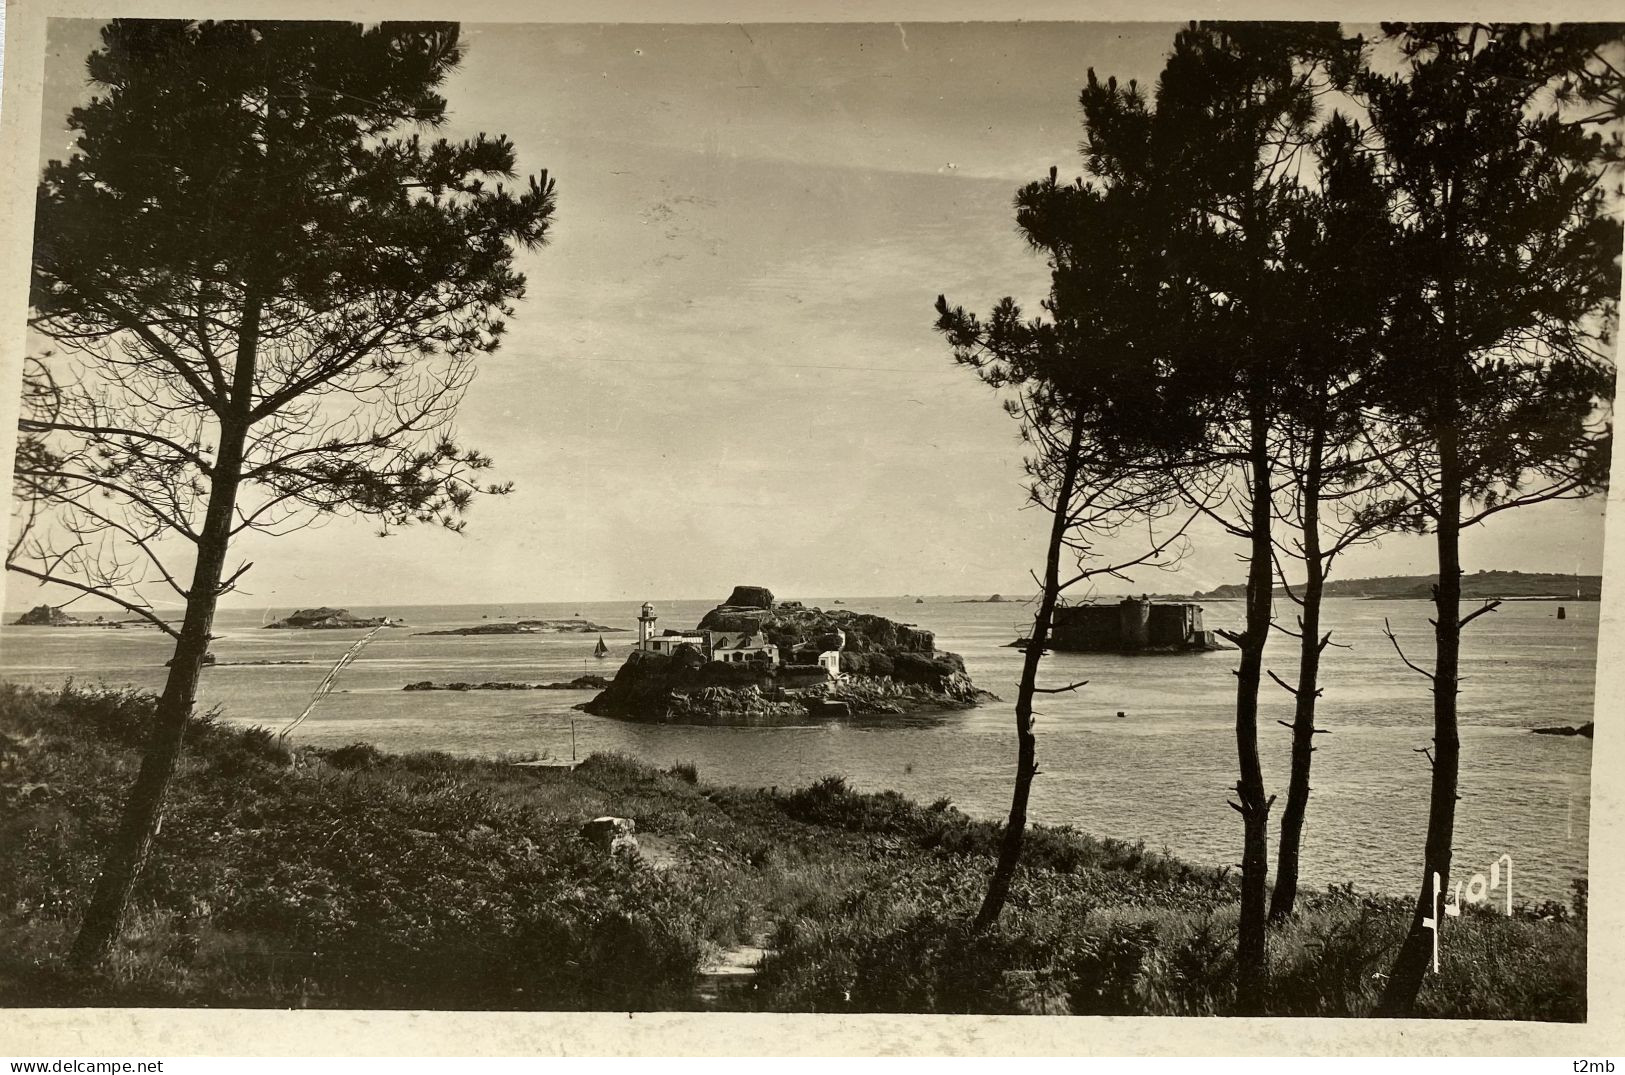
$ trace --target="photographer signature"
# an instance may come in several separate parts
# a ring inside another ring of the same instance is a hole
[[[1466,883],[1466,891],[1463,895],[1463,882],[1458,878],[1451,888],[1449,900],[1443,903],[1443,916],[1460,917],[1463,898],[1471,904],[1488,902],[1491,895],[1503,887],[1503,865],[1504,869],[1505,912],[1508,917],[1512,916],[1513,900],[1512,890],[1513,864],[1510,855],[1504,854],[1491,865],[1487,876],[1483,873],[1474,874]],[[1436,910],[1434,915],[1422,917],[1422,926],[1432,933],[1432,964],[1435,974],[1439,969],[1439,921]],[[1438,872],[1433,872],[1434,897],[1432,902],[1434,908],[1440,907],[1442,883]]]

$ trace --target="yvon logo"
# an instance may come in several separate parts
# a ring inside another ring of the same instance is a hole
[[[1510,855],[1504,854],[1491,865],[1487,876],[1483,873],[1474,874],[1468,882],[1465,896],[1467,903],[1483,903],[1504,886],[1505,894],[1505,913],[1509,918],[1512,914],[1513,903],[1512,890],[1513,863]],[[1422,926],[1432,933],[1432,968],[1436,974],[1439,969],[1439,920],[1435,909],[1435,914],[1422,918]],[[1463,898],[1462,881],[1457,879],[1451,888],[1449,900],[1442,904],[1443,915],[1447,917],[1459,917]],[[1437,909],[1441,906],[1442,886],[1440,874],[1433,872],[1433,907]]]

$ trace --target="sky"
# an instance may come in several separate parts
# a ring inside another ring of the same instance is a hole
[[[482,360],[457,424],[516,491],[476,504],[464,535],[417,527],[381,539],[366,519],[337,519],[289,537],[245,539],[233,554],[256,564],[227,606],[353,605],[724,597],[734,583],[764,584],[784,596],[1031,593],[1049,520],[1024,504],[1018,430],[993,393],[953,361],[933,322],[937,294],[982,313],[1007,294],[1034,310],[1047,287],[1047,268],[1015,232],[1011,203],[1016,188],[1058,166],[1064,176],[1080,171],[1078,93],[1089,71],[1154,84],[1175,27],[1108,23],[964,23],[895,25],[465,25],[466,60],[444,89],[452,110],[447,136],[507,133],[527,174],[545,167],[558,184],[558,210],[549,245],[518,258],[529,285],[501,351]],[[1466,568],[1599,572],[1602,558],[1601,500],[1505,513],[1464,538]],[[45,86],[41,161],[69,151],[63,116],[84,95],[83,58],[96,43],[94,23],[53,23]],[[1176,574],[1142,570],[1131,589],[1170,592],[1242,581],[1236,541],[1205,530]],[[1351,552],[1341,576],[1429,573],[1433,547],[1414,536]],[[5,605],[25,606],[47,597],[14,577]]]

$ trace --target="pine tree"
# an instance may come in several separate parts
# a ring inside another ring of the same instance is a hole
[[[503,491],[478,479],[490,460],[458,444],[449,424],[478,355],[493,351],[525,283],[513,265],[515,248],[540,245],[554,211],[554,187],[543,172],[514,188],[516,150],[504,137],[424,138],[445,120],[447,103],[436,91],[463,55],[455,24],[113,21],[87,66],[97,96],[69,118],[78,140],[71,158],[49,164],[37,193],[31,324],[59,349],[34,368],[15,483],[28,502],[7,566],[29,577],[103,596],[160,627],[176,641],[151,737],[75,943],[75,960],[94,963],[110,949],[150,848],[192,709],[217,601],[249,567],[226,568],[231,542],[246,531],[283,532],[325,513],[363,513],[391,525],[433,521],[456,529],[476,493]],[[168,589],[186,604],[179,628],[155,616],[142,584]]]
[[[1404,499],[1395,497],[1381,465],[1382,457],[1399,449],[1375,410],[1371,381],[1396,280],[1386,269],[1393,250],[1388,216],[1390,197],[1357,124],[1335,112],[1315,135],[1312,146],[1316,162],[1314,185],[1289,206],[1274,290],[1277,328],[1288,348],[1276,454],[1283,477],[1277,492],[1277,575],[1287,599],[1299,607],[1296,628],[1275,626],[1298,640],[1298,672],[1293,684],[1270,674],[1293,698],[1291,766],[1281,821],[1269,918],[1279,920],[1291,916],[1296,901],[1304,824],[1308,810],[1316,736],[1327,732],[1316,724],[1321,657],[1333,641],[1321,618],[1326,583],[1339,557],[1350,548],[1402,524]],[[1305,575],[1301,586],[1288,576],[1289,566],[1301,565]]]
[[[1207,422],[1207,444],[1195,462],[1222,481],[1234,475],[1234,487],[1209,514],[1230,532],[1248,543],[1245,628],[1226,636],[1239,647],[1235,722],[1238,774],[1232,806],[1243,820],[1236,1005],[1241,1015],[1262,1013],[1267,977],[1268,824],[1275,797],[1267,794],[1259,751],[1258,714],[1265,648],[1273,625],[1274,521],[1279,417],[1294,355],[1279,301],[1285,238],[1304,189],[1299,177],[1315,132],[1320,97],[1352,75],[1359,48],[1330,24],[1205,23],[1180,31],[1158,85],[1151,133],[1143,138],[1156,162],[1152,172],[1181,209],[1178,228],[1167,236],[1168,282],[1191,296],[1170,361]]]
[[[1621,234],[1605,206],[1604,165],[1618,154],[1618,132],[1595,128],[1611,111],[1589,107],[1584,81],[1574,75],[1620,34],[1616,26],[1554,28],[1523,25],[1394,24],[1384,28],[1406,59],[1398,75],[1368,74],[1361,82],[1388,181],[1396,193],[1393,216],[1398,235],[1393,271],[1403,276],[1380,377],[1388,418],[1423,447],[1392,468],[1421,525],[1434,532],[1438,560],[1432,670],[1405,661],[1430,680],[1433,696],[1430,805],[1421,884],[1412,923],[1386,986],[1380,1012],[1400,1016],[1412,1010],[1431,959],[1433,938],[1424,919],[1443,927],[1441,892],[1449,886],[1460,759],[1458,722],[1460,653],[1463,628],[1495,604],[1462,615],[1460,532],[1502,511],[1543,500],[1589,494],[1606,482],[1613,375],[1609,349],[1615,326]]]
[[[1039,773],[1034,717],[1035,699],[1086,685],[1039,686],[1039,668],[1048,646],[1056,610],[1069,590],[1143,566],[1165,567],[1176,560],[1193,513],[1178,517],[1176,489],[1165,460],[1180,455],[1180,440],[1200,433],[1168,388],[1150,326],[1162,324],[1163,293],[1152,274],[1161,263],[1148,239],[1159,206],[1133,182],[1060,183],[1054,168],[1046,179],[1025,186],[1016,196],[1017,224],[1031,245],[1046,256],[1053,281],[1043,317],[1027,320],[1013,300],[1006,298],[984,321],[939,297],[937,327],[950,341],[957,361],[972,368],[989,386],[1016,392],[1008,405],[1031,449],[1027,464],[1030,499],[1051,515],[1037,611],[1025,649],[1015,708],[1017,759],[1010,812],[995,869],[972,927],[989,928],[1002,912],[1020,858],[1033,779]],[[1131,523],[1148,523],[1144,545],[1104,547]],[[1099,84],[1091,71],[1084,106],[1119,91],[1115,83]]]

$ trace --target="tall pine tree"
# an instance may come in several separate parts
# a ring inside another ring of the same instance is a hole
[[[1384,27],[1405,58],[1398,75],[1368,74],[1361,84],[1394,202],[1397,249],[1391,270],[1402,278],[1380,381],[1388,417],[1422,448],[1392,472],[1413,505],[1417,524],[1434,531],[1437,556],[1433,668],[1427,672],[1433,691],[1430,804],[1421,881],[1412,923],[1388,980],[1380,1012],[1398,1016],[1412,1011],[1444,920],[1441,895],[1449,886],[1460,767],[1459,672],[1463,628],[1493,604],[1462,614],[1460,531],[1502,511],[1543,500],[1592,492],[1606,481],[1614,372],[1609,351],[1615,326],[1621,234],[1605,205],[1604,165],[1617,150],[1617,134],[1599,130],[1573,75],[1600,47],[1619,39],[1617,27],[1555,28],[1513,24],[1421,24]]]
[[[463,56],[455,24],[124,21],[108,23],[87,68],[96,96],[69,119],[78,141],[70,159],[50,164],[38,189],[32,287],[33,327],[57,342],[58,353],[36,371],[22,430],[31,450],[20,455],[15,483],[31,501],[7,567],[30,577],[103,596],[161,626],[176,642],[150,739],[76,939],[75,959],[93,963],[109,950],[148,854],[195,699],[217,601],[248,568],[226,569],[232,541],[249,530],[280,532],[324,513],[363,513],[393,524],[435,521],[455,528],[476,493],[501,490],[478,480],[489,459],[458,444],[449,425],[476,357],[494,350],[525,282],[513,265],[515,249],[541,244],[554,210],[554,192],[545,172],[515,186],[516,149],[503,137],[425,138],[447,115],[438,89]],[[178,628],[154,616],[142,579],[185,602]]]
[[[1247,544],[1246,618],[1243,631],[1228,635],[1239,648],[1235,718],[1238,776],[1232,805],[1244,822],[1236,1004],[1240,1014],[1261,1013],[1265,995],[1269,816],[1275,799],[1266,790],[1259,748],[1258,715],[1265,648],[1273,625],[1274,523],[1279,417],[1294,355],[1278,301],[1289,225],[1304,193],[1299,176],[1315,133],[1320,98],[1330,86],[1351,76],[1359,48],[1328,24],[1196,23],[1179,33],[1158,85],[1150,143],[1158,181],[1182,207],[1166,240],[1169,283],[1199,299],[1189,303],[1171,361],[1207,423],[1207,442],[1196,462],[1235,486],[1212,517]]]

